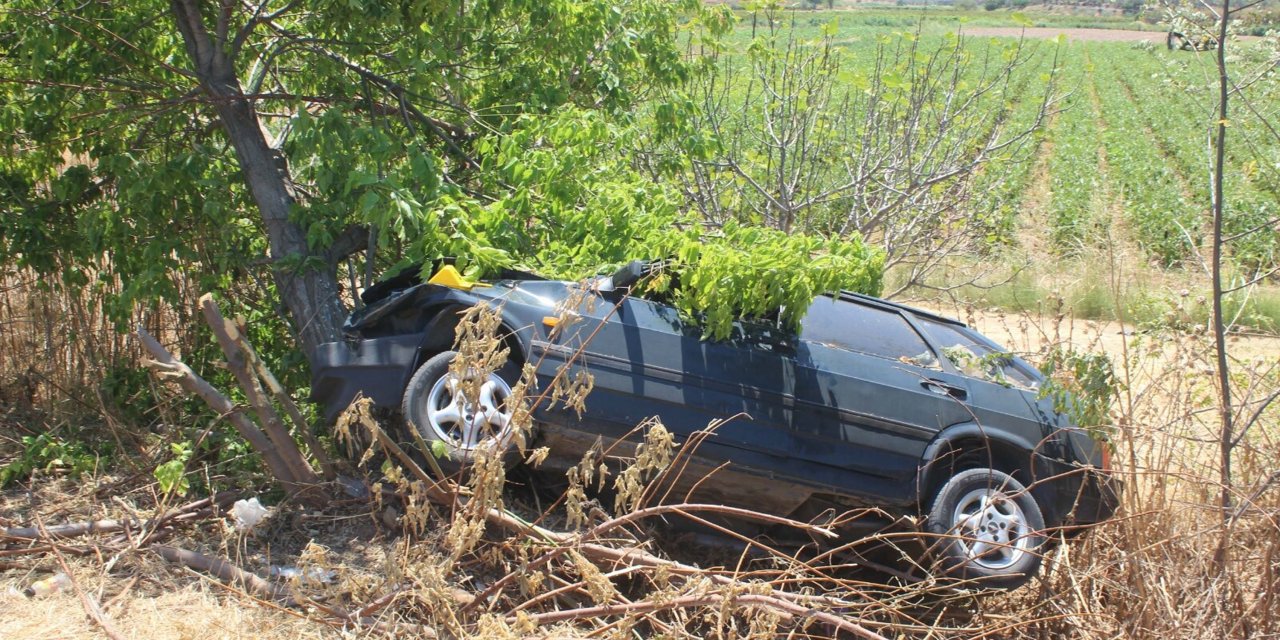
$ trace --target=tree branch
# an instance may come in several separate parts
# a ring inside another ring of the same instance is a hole
[[[325,260],[330,266],[335,267],[341,261],[354,254],[367,249],[371,232],[368,225],[350,224],[336,237],[324,254]]]
[[[183,37],[184,44],[190,57],[197,67],[198,75],[202,77],[212,72],[215,49],[210,41],[208,33],[201,19],[199,9],[194,0],[171,0],[171,9],[175,16],[176,25]]]
[[[348,59],[337,53],[318,46],[311,46],[312,51],[336,62],[354,72],[362,78],[378,86],[398,100],[404,113],[425,126],[439,139],[444,143],[449,152],[469,166],[479,165],[458,144],[470,138],[471,134],[463,127],[428,116],[407,100],[409,92],[400,84]]]
[[[162,379],[176,382],[186,390],[200,397],[219,414],[226,417],[263,458],[275,477],[291,491],[297,491],[305,486],[294,475],[292,467],[286,464],[275,444],[233,403],[215,388],[169,352],[144,329],[139,327],[135,333],[145,350],[151,354],[153,360],[144,360],[144,364],[150,368]]]

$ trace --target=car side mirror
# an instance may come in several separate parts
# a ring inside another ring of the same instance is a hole
[[[612,287],[610,290],[615,290],[621,288],[629,288],[635,284],[644,277],[651,274],[655,268],[655,264],[649,261],[639,260],[633,260],[622,267],[610,276]]]
[[[603,275],[594,277],[588,281],[588,289],[601,293],[610,293],[616,290],[616,286],[612,276],[605,276]]]

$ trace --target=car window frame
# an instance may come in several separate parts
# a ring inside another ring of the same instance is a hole
[[[937,367],[930,366],[917,362],[912,355],[893,357],[860,349],[841,343],[833,343],[803,338],[803,326],[795,335],[796,341],[808,344],[816,344],[863,356],[876,358],[881,361],[914,367],[926,371],[941,371],[954,374],[959,373],[955,367],[935,346],[923,333],[906,310],[890,304],[883,304],[873,300],[847,296],[842,293],[838,295],[820,294],[814,298],[825,297],[832,300],[897,315],[921,342],[927,352],[933,356],[934,362],[938,363]]]
[[[721,345],[726,347],[761,350],[781,356],[794,357],[799,339],[798,332],[788,331],[782,328],[776,320],[756,318],[748,319],[737,317],[732,320],[730,334],[723,338],[713,339],[707,332],[704,312],[695,312],[689,320],[672,304],[632,295],[630,299],[645,302],[654,307],[664,307],[677,314],[680,332],[684,337]]]
[[[928,342],[936,357],[950,371],[966,378],[1003,386],[987,377],[970,375],[961,370],[943,351],[943,345],[936,342],[923,325],[927,321],[955,327],[957,331],[994,352],[1008,357],[1010,365],[1014,366],[1019,372],[1034,382],[1037,389],[1044,380],[1043,376],[1037,369],[1011,351],[964,323],[939,316],[922,317],[915,312],[903,310],[909,321],[920,335]],[[1028,388],[1019,384],[1018,388]]]

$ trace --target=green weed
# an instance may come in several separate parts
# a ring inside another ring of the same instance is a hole
[[[49,432],[21,438],[22,448],[16,459],[0,468],[0,488],[4,488],[15,482],[29,478],[34,472],[65,472],[74,478],[98,468],[99,456],[82,442],[64,439],[55,434]]]

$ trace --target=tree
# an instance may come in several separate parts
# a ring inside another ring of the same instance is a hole
[[[622,112],[653,87],[680,80],[689,69],[679,47],[677,18],[698,13],[698,4],[640,0],[620,2],[520,1],[400,3],[172,0],[165,14],[146,3],[53,3],[17,0],[0,17],[3,34],[0,191],[6,220],[0,259],[62,276],[70,285],[86,285],[92,277],[123,281],[122,310],[134,301],[173,294],[188,276],[203,290],[241,286],[266,265],[304,351],[337,337],[346,314],[338,268],[352,255],[372,275],[377,249],[404,245],[422,221],[440,215],[440,197],[493,201],[503,186],[476,182],[475,142],[487,133],[509,131],[523,114],[547,113],[566,107]]]
[[[837,44],[834,22],[817,39],[804,40],[775,5],[750,14],[753,36],[744,56],[713,55],[714,72],[692,77],[683,108],[665,117],[667,135],[650,154],[654,167],[675,163],[687,199],[714,225],[733,220],[798,233],[865,238],[883,251],[887,268],[898,266],[905,277],[893,294],[920,283],[950,255],[982,248],[991,226],[983,213],[968,205],[968,184],[980,167],[1031,141],[1055,103],[1056,58],[1051,64],[1043,94],[1019,96],[1025,78],[1034,71],[1035,47],[1023,41],[974,47],[955,35],[933,40],[914,34],[880,37],[875,45],[850,52]],[[1010,105],[1020,97],[1037,105],[1026,122],[1010,121]],[[874,61],[864,70],[847,69],[843,60],[856,55]],[[678,161],[663,157],[663,141],[676,141]]]
[[[1219,576],[1228,575],[1235,522],[1253,502],[1280,480],[1280,470],[1258,479],[1244,492],[1233,468],[1235,453],[1255,427],[1262,423],[1267,411],[1280,397],[1280,391],[1268,389],[1260,393],[1253,386],[1240,384],[1226,339],[1239,317],[1230,315],[1225,306],[1231,296],[1245,293],[1280,272],[1273,259],[1258,260],[1259,247],[1274,247],[1280,219],[1262,207],[1254,209],[1231,202],[1225,188],[1233,155],[1241,151],[1228,145],[1228,133],[1235,125],[1247,141],[1248,161],[1268,168],[1249,178],[1269,189],[1277,175],[1260,142],[1270,145],[1280,144],[1280,132],[1273,115],[1258,107],[1269,99],[1274,86],[1264,82],[1277,62],[1272,48],[1233,48],[1234,20],[1257,2],[1246,2],[1236,6],[1229,0],[1222,0],[1214,5],[1175,5],[1169,12],[1171,29],[1210,44],[1205,76],[1212,81],[1207,87],[1206,116],[1211,118],[1209,126],[1210,201],[1208,214],[1211,231],[1207,264],[1211,293],[1211,316],[1209,324],[1215,369],[1219,507],[1222,526],[1212,563]],[[1217,594],[1224,602],[1233,597],[1232,590],[1241,587],[1232,579]],[[1207,17],[1200,9],[1207,9],[1212,15]],[[1233,274],[1231,258],[1237,263]]]
[[[656,125],[671,92],[708,66],[701,53],[734,26],[728,10],[660,0],[490,0],[478,3],[248,3],[172,0],[167,15],[157,16],[141,3],[48,7],[33,1],[18,2],[0,21],[6,43],[3,186],[10,231],[0,249],[0,260],[63,275],[69,286],[85,286],[91,278],[124,283],[117,311],[187,289],[227,291],[255,286],[259,301],[281,300],[304,353],[339,337],[351,294],[389,264],[459,255],[473,273],[516,265],[574,279],[636,256],[669,258],[674,274],[654,282],[654,291],[708,322],[712,336],[724,336],[734,316],[765,316],[783,307],[782,322],[797,323],[806,297],[829,288],[879,292],[882,258],[853,234],[830,240],[707,226],[689,215],[667,175],[652,176],[635,168],[633,139]]]

